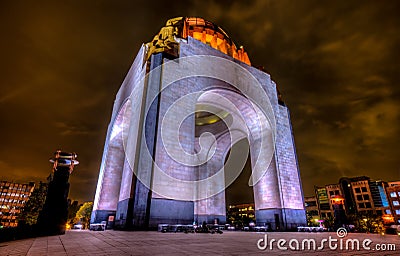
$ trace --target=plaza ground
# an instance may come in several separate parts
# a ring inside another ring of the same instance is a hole
[[[337,239],[336,233],[305,233],[259,232],[261,233],[227,231],[222,234],[182,233],[138,232],[114,231],[110,230],[104,231],[95,231],[76,230],[66,231],[66,235],[34,238],[0,243],[0,255],[284,255],[291,254],[316,255],[399,255],[400,249],[400,236],[392,235],[360,234],[349,234],[342,240],[351,239],[358,239],[360,243],[360,250],[331,250],[326,242],[324,249],[315,251],[307,250],[299,251],[285,250],[278,250],[276,241],[273,245],[273,249],[260,250],[257,246],[257,240],[267,237],[269,242],[273,239],[284,239],[288,242],[284,245],[288,247],[289,240],[296,239],[301,243],[303,239],[316,239],[318,248],[322,239],[332,238]],[[382,245],[395,244],[397,251],[378,251],[374,248],[378,243]],[[361,244],[364,239],[369,239],[373,241],[369,246],[372,250],[363,250]]]

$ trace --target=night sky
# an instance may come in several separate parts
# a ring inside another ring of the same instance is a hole
[[[244,45],[254,66],[263,66],[277,84],[290,110],[305,195],[313,195],[313,186],[337,182],[340,177],[364,175],[389,181],[400,179],[400,114],[400,32],[400,1],[265,1],[70,1],[14,1],[0,2],[0,89],[0,137],[0,179],[22,182],[45,180],[52,168],[48,160],[57,148],[77,152],[81,163],[71,177],[70,198],[81,201],[93,201],[108,122],[110,119],[114,97],[142,43],[149,42],[169,18],[180,16],[199,16],[214,22],[222,27],[238,45]]]

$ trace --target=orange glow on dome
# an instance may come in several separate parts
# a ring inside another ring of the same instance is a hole
[[[185,18],[182,33],[182,38],[187,38],[187,36],[190,36],[197,40],[209,45],[214,48],[226,54],[247,64],[251,65],[249,58],[247,54],[241,46],[239,50],[229,37],[221,28],[217,26],[213,23],[205,20],[201,18]]]
[[[185,17],[187,18],[179,17],[168,20],[166,24],[154,38],[152,41],[147,44],[148,48],[147,58],[154,53],[164,52],[177,57],[179,54],[177,38],[187,39],[189,36],[208,45],[217,50],[249,65],[251,65],[249,58],[247,54],[242,46],[238,49],[226,32],[212,22],[199,18]]]

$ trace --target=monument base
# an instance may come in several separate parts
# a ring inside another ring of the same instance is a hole
[[[181,201],[168,199],[154,198],[151,201],[150,214],[149,229],[153,229],[158,227],[158,224],[192,224],[194,219],[194,202],[190,201]]]
[[[222,225],[226,224],[226,215],[196,215],[195,218],[195,220],[198,225],[202,225],[203,222],[205,222],[208,224],[218,224]]]
[[[256,210],[256,225],[261,226],[269,226],[272,230],[277,231],[288,231],[297,230],[297,227],[306,225],[306,221],[305,217],[304,210],[300,209],[264,209],[262,210]]]
[[[114,216],[116,215],[116,211],[108,210],[94,210],[92,214],[90,223],[101,223],[103,221],[108,221],[109,216]]]

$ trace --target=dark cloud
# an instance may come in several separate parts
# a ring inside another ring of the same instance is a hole
[[[278,85],[290,109],[305,193],[311,195],[313,186],[336,182],[341,176],[367,175],[377,179],[400,180],[399,155],[400,93],[399,78],[400,40],[398,11],[400,7],[399,1],[334,1],[322,3],[318,1],[265,1],[193,1],[113,1],[2,1],[0,11],[0,51],[2,58],[0,65],[0,115],[1,119],[0,178],[22,181],[44,180],[51,168],[47,160],[56,148],[78,152],[81,163],[71,177],[71,197],[84,201],[93,199],[106,131],[115,95],[141,44],[150,41],[167,19],[177,16],[194,15],[206,18],[222,26],[238,45],[244,45],[253,64],[264,66]]]

